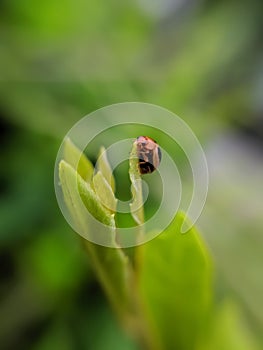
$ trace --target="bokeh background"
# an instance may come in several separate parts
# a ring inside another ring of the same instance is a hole
[[[0,6],[0,125],[1,129],[0,188],[0,343],[2,349],[32,349],[36,350],[57,349],[137,349],[136,345],[119,327],[96,280],[78,236],[69,228],[58,208],[54,194],[53,171],[56,153],[63,137],[72,125],[89,112],[109,104],[127,101],[149,102],[168,108],[186,121],[197,135],[207,155],[210,175],[210,188],[205,210],[197,224],[210,249],[215,262],[217,299],[226,298],[238,308],[243,331],[248,335],[249,341],[244,348],[252,349],[252,345],[263,347],[263,277],[263,207],[262,200],[263,160],[262,156],[263,134],[263,44],[262,38],[263,1],[139,0],[134,1],[100,0],[95,2],[66,0],[62,2],[47,0],[42,2],[30,0],[2,0]],[[231,315],[228,329],[231,334]]]

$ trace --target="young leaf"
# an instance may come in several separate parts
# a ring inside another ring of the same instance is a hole
[[[97,162],[97,170],[101,172],[103,176],[109,184],[111,186],[113,193],[115,190],[115,182],[114,178],[112,174],[112,170],[108,161],[106,151],[104,147],[101,147],[100,149],[99,156]]]
[[[115,213],[116,209],[117,201],[115,197],[111,187],[102,174],[99,170],[93,178],[93,186],[94,190],[99,198],[104,207],[112,213]]]
[[[108,234],[108,239],[111,244],[116,246],[116,248],[109,248],[95,244],[87,240],[82,240],[90,256],[92,264],[105,291],[111,303],[120,317],[123,319],[127,317],[129,305],[129,292],[128,283],[131,273],[131,269],[127,258],[121,249],[117,249],[118,247],[115,242],[114,221],[113,217],[101,204],[98,198],[91,188],[73,168],[73,167],[62,160],[59,165],[59,176],[66,204],[76,224],[79,231],[90,237],[100,233]],[[103,229],[102,225],[94,227],[94,223],[91,223],[87,214],[85,207],[100,221],[106,225]]]
[[[144,213],[143,204],[142,189],[142,185],[141,176],[139,170],[138,163],[137,148],[136,143],[134,143],[131,152],[129,162],[130,167],[129,168],[129,174],[131,182],[132,202],[130,205],[131,213],[135,221],[138,225],[142,225],[144,222]]]
[[[77,178],[80,176],[72,166],[67,163],[63,160],[59,164],[59,176],[60,182],[62,189],[65,203],[70,214],[79,232],[86,233],[88,224],[87,219],[86,210],[83,204],[78,191]]]
[[[167,229],[160,235],[145,245],[138,247],[140,261],[138,275],[138,284],[141,298],[151,329],[151,335],[155,337],[156,349],[181,349],[194,350],[202,337],[209,314],[211,299],[211,262],[204,246],[198,234],[194,228],[190,229],[185,235],[180,233],[181,226],[185,218],[183,213],[179,213]]]
[[[85,181],[90,182],[93,175],[93,173],[94,169],[92,164],[88,158],[75,146],[69,138],[67,138],[64,143],[64,160],[74,168],[80,175]]]

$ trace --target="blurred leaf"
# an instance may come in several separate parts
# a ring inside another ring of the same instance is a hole
[[[58,145],[49,137],[33,134],[25,130],[7,124],[8,129],[11,128],[9,132],[5,131],[5,123],[1,119],[0,124],[1,135],[0,138],[2,144],[0,158],[0,164],[2,164],[0,171],[0,244],[2,248],[14,245],[21,244],[28,239],[36,237],[43,223],[51,225],[59,220],[56,203],[54,199],[51,172],[54,165],[53,160]]]
[[[116,210],[117,201],[115,197],[111,187],[102,174],[99,170],[93,178],[93,184],[94,190],[99,198],[104,207],[112,213],[114,213]]]
[[[64,160],[74,168],[79,173],[82,178],[88,182],[90,182],[93,175],[93,173],[94,169],[92,164],[88,158],[75,146],[69,138],[67,138],[64,143]]]
[[[101,147],[99,155],[97,162],[97,170],[101,172],[103,176],[109,184],[111,186],[113,193],[115,190],[115,182],[114,178],[112,174],[112,170],[108,161],[105,148],[103,147]]]
[[[72,338],[72,335],[68,326],[59,320],[57,323],[49,325],[48,328],[42,336],[38,337],[36,344],[29,350],[45,350],[54,349],[73,350],[74,348],[74,342]]]
[[[131,189],[132,195],[133,197],[132,202],[130,205],[131,213],[134,219],[138,225],[142,225],[144,222],[144,211],[143,207],[142,186],[141,176],[140,174],[138,165],[137,148],[136,142],[134,142],[130,156],[129,163],[130,167],[129,170],[129,174],[131,182]]]
[[[83,339],[82,344],[78,343],[78,349],[107,350],[132,350],[139,349],[134,342],[134,339],[130,339],[120,328],[115,317],[104,300],[99,304],[88,304],[88,313],[85,307],[78,313],[77,335],[78,339]]]
[[[182,223],[185,219],[185,215],[181,212],[163,233],[148,243],[140,247],[140,263],[141,269],[139,275],[139,287],[141,295],[151,328],[151,335],[155,336],[156,349],[185,349],[190,350],[195,349],[204,335],[205,326],[209,316],[211,300],[211,262],[207,252],[196,230],[192,228],[185,234],[180,233]]]
[[[26,274],[29,274],[31,279],[39,285],[42,291],[44,291],[53,298],[58,295],[63,298],[70,292],[76,290],[83,279],[85,273],[85,279],[89,280],[89,275],[88,270],[83,263],[83,256],[79,250],[79,246],[74,244],[73,236],[71,240],[62,231],[58,236],[58,229],[53,230],[43,231],[31,244],[26,246],[25,250],[22,255],[22,259],[19,262]]]
[[[220,350],[259,350],[259,346],[254,337],[252,333],[247,326],[237,306],[231,301],[227,300],[218,308],[214,314],[213,322],[212,327],[212,332],[209,332],[208,339],[210,339],[207,349]],[[199,349],[203,349],[202,347]]]
[[[120,319],[126,324],[130,324],[129,315],[130,303],[129,296],[130,292],[129,288],[129,281],[131,277],[131,267],[128,259],[121,249],[100,246],[86,240],[84,244],[87,249],[90,258],[99,280],[112,306]]]

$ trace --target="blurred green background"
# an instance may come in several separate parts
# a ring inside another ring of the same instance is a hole
[[[262,156],[263,134],[263,44],[262,40],[263,2],[259,0],[243,1],[173,0],[100,1],[95,2],[66,0],[62,2],[47,0],[43,2],[2,0],[0,6],[0,96],[1,156],[0,188],[1,192],[0,213],[0,343],[2,349],[105,349],[137,349],[136,345],[119,327],[94,276],[78,237],[68,226],[60,212],[55,199],[53,184],[53,170],[57,150],[65,134],[73,124],[89,112],[109,104],[127,101],[149,102],[169,109],[184,119],[191,127],[201,142],[207,155],[210,175],[210,190],[205,209],[198,224],[214,258],[217,275],[215,286],[218,303],[224,298],[231,300],[239,310],[241,330],[249,334],[249,342],[241,348],[250,349],[252,343],[263,348],[263,281],[262,277],[263,259],[263,219],[262,190],[263,168]],[[238,340],[233,341],[232,349],[238,348]],[[231,334],[231,313],[227,330]]]

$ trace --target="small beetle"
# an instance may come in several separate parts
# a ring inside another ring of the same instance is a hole
[[[162,156],[161,151],[156,141],[149,137],[145,136],[140,136],[136,138],[137,150],[137,155],[139,159],[139,169],[141,174],[147,174],[151,173],[159,166],[161,159]]]

